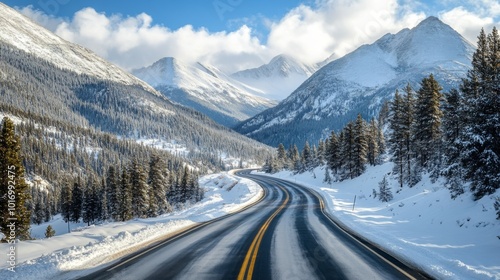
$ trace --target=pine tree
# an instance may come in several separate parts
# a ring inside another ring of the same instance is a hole
[[[325,166],[325,174],[323,182],[328,183],[326,184],[331,184],[332,182],[332,178],[330,174],[329,167],[327,166]]]
[[[107,173],[106,182],[107,188],[109,193],[108,194],[109,199],[108,201],[109,209],[109,213],[111,217],[115,220],[119,220],[120,212],[119,213],[120,206],[120,202],[119,198],[120,194],[120,184],[118,178],[118,173],[114,167],[110,166]]]
[[[79,220],[82,216],[83,202],[84,198],[82,182],[81,183],[81,178],[79,178],[74,182],[73,186],[72,195],[71,221],[74,222],[79,222]]]
[[[300,157],[298,149],[296,145],[294,145],[290,147],[289,152],[289,156],[288,156],[290,160],[294,171],[297,172],[299,171],[300,167]]]
[[[140,217],[142,218],[147,217],[149,206],[148,189],[147,178],[147,174],[142,167],[142,166],[135,158],[132,162],[130,169],[131,175],[132,199],[133,215],[136,217]]]
[[[332,130],[329,140],[328,138],[329,143],[328,147],[327,156],[328,165],[333,174],[338,174],[338,170],[341,166],[340,161],[340,153],[339,140],[336,133]]]
[[[390,107],[389,124],[390,131],[389,146],[394,164],[393,172],[398,176],[398,180],[401,189],[403,185],[405,177],[404,167],[405,159],[405,138],[403,122],[404,121],[403,100],[401,96],[397,90],[396,91],[395,95]]]
[[[441,87],[432,74],[428,77],[423,79],[421,83],[421,87],[417,93],[417,98],[415,108],[415,121],[413,130],[415,150],[415,156],[417,160],[417,164],[422,168],[431,171],[432,168],[439,167],[442,153],[441,147],[442,147],[441,141],[442,137],[441,126],[441,119],[443,115],[441,109],[441,102],[442,98]]]
[[[132,190],[129,171],[125,168],[122,169],[122,174],[120,182],[120,192],[118,198],[120,202],[119,205],[119,217],[122,221],[126,221],[132,219],[133,215],[132,204]]]
[[[446,167],[443,171],[444,176],[447,178],[447,184],[453,199],[464,193],[463,183],[462,179],[465,172],[460,164],[461,150],[460,136],[464,125],[463,100],[458,90],[453,89],[446,93],[445,94],[445,101],[443,105],[443,133],[445,165]]]
[[[108,202],[109,193],[107,185],[105,182],[105,178],[103,177],[102,176],[98,196],[100,198],[99,202],[100,206],[99,212],[98,219],[104,221],[108,220],[110,218]]]
[[[497,29],[495,28],[487,37],[483,29],[479,34],[478,41],[478,46],[473,56],[472,67],[468,72],[467,78],[463,80],[461,87],[463,95],[465,125],[460,136],[461,164],[465,171],[465,179],[471,180],[471,189],[474,193],[476,199],[495,192],[500,186],[500,84],[499,80],[500,64],[500,40]]]
[[[90,176],[87,182],[85,191],[84,195],[83,206],[83,222],[85,222],[89,225],[95,222],[99,216],[99,212],[100,208],[99,206],[98,187],[98,181],[94,176]]]
[[[419,176],[415,176],[414,172],[417,170],[413,170],[414,168],[414,157],[413,153],[414,147],[414,136],[413,127],[415,124],[415,110],[416,102],[414,96],[413,90],[409,83],[404,89],[404,94],[402,108],[402,116],[403,118],[401,124],[402,134],[404,138],[403,146],[403,171],[405,174],[403,176],[409,184],[410,187],[414,186],[419,180]]]
[[[191,178],[189,169],[186,165],[183,172],[182,173],[179,189],[180,187],[180,201],[181,203],[185,203],[191,196],[189,187],[191,183]]]
[[[366,133],[366,123],[359,113],[354,125],[354,146],[355,150],[354,173],[354,177],[358,177],[365,171],[366,167],[365,165],[367,161],[367,157],[368,143]]]
[[[342,160],[342,170],[341,179],[352,179],[356,176],[355,169],[357,161],[356,155],[355,132],[355,126],[353,122],[349,122],[343,129],[340,135],[339,141],[340,149],[340,157]]]
[[[70,231],[70,226],[69,224],[71,220],[71,216],[73,207],[72,202],[73,204],[72,193],[73,188],[69,179],[65,178],[63,181],[63,184],[61,192],[61,210],[62,216],[64,220],[68,225],[68,234]]]
[[[24,240],[30,238],[30,233],[31,211],[26,207],[30,199],[29,187],[24,179],[25,173],[21,155],[21,138],[15,134],[14,123],[8,118],[4,116],[0,138],[0,231],[3,232],[8,239],[12,238]],[[10,226],[15,225],[15,230],[11,231]]]
[[[304,172],[311,169],[312,167],[313,160],[312,156],[312,152],[309,144],[307,140],[302,151],[301,159],[302,167],[300,171],[300,172]]]
[[[278,146],[277,155],[278,170],[281,170],[288,167],[288,163],[287,165],[288,159],[287,154],[284,146],[281,142]]]
[[[383,202],[387,202],[392,200],[393,198],[393,196],[386,177],[385,174],[381,182],[379,182],[379,200]]]
[[[54,234],[56,233],[54,229],[53,229],[51,225],[48,225],[45,232],[45,236],[46,238],[50,238],[56,235]]]
[[[171,207],[167,201],[166,196],[169,187],[168,184],[168,177],[166,165],[162,158],[155,154],[151,156],[149,172],[149,200],[149,215],[152,216],[160,215],[167,212],[171,212]]]
[[[376,165],[378,162],[379,157],[380,153],[379,148],[379,140],[380,134],[378,126],[374,118],[370,122],[367,135],[367,159],[369,164],[372,165]]]

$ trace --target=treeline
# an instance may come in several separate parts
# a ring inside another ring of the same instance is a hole
[[[385,140],[381,129],[380,122],[374,119],[368,122],[358,115],[357,119],[348,123],[338,134],[334,131],[331,132],[330,137],[325,140],[320,140],[318,144],[311,147],[307,141],[304,146],[300,154],[296,145],[291,145],[287,152],[283,144],[279,144],[276,156],[268,158],[264,167],[265,171],[271,173],[277,172],[284,169],[292,170],[298,173],[309,171],[321,165],[326,165],[325,176],[325,181],[329,182],[355,178],[364,172],[367,164],[374,165],[381,163],[380,157],[385,151]]]
[[[142,163],[136,160],[132,161],[129,165],[120,168],[112,166],[108,168],[106,176],[102,178],[94,177],[89,177],[85,180],[81,178],[65,178],[61,188],[59,203],[52,202],[50,197],[45,196],[42,192],[38,192],[39,197],[33,195],[34,211],[32,217],[33,223],[40,223],[47,220],[47,213],[37,211],[39,205],[46,203],[51,204],[50,208],[60,212],[66,222],[77,222],[81,221],[91,224],[101,221],[125,221],[135,218],[155,217],[162,214],[170,212],[175,208],[183,205],[188,202],[196,203],[203,198],[204,190],[199,187],[197,175],[187,166],[176,171],[170,171],[161,157],[153,155],[149,163],[149,168],[144,168]]]
[[[327,165],[325,180],[340,180],[353,178],[362,174],[367,164],[377,164],[385,150],[385,142],[382,127],[386,133],[388,152],[394,164],[393,174],[397,177],[401,188],[406,185],[412,187],[421,180],[423,174],[428,173],[434,181],[440,176],[445,177],[453,199],[464,192],[466,187],[470,182],[470,190],[476,199],[495,193],[500,186],[500,39],[496,28],[487,36],[483,29],[478,37],[478,47],[473,56],[471,68],[459,87],[443,93],[440,84],[434,78],[432,74],[422,79],[420,88],[416,91],[408,84],[401,92],[397,91],[392,101],[381,109],[378,121],[372,120],[369,125],[359,116],[357,120],[346,125],[339,134],[334,133],[325,141],[320,141],[317,147],[310,149],[308,142],[300,155],[295,146],[285,153],[283,145],[279,145],[276,157],[268,159],[265,170],[271,172],[287,169],[303,172],[323,164]],[[500,198],[494,203],[500,219]],[[386,190],[387,182],[385,177],[380,188]],[[384,199],[391,196],[389,192]]]

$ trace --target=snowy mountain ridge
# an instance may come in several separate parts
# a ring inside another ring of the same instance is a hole
[[[242,84],[234,80],[215,67],[210,65],[199,63],[189,64],[172,57],[167,57],[161,59],[149,66],[131,71],[134,75],[143,80],[172,100],[186,106],[191,107],[204,113],[211,117],[218,122],[225,125],[230,126],[234,125],[238,122],[246,119],[266,109],[276,105],[276,102],[254,95],[248,86]]]
[[[271,145],[297,143],[303,143],[307,140],[315,142],[334,129],[339,129],[347,122],[356,118],[358,113],[368,118],[376,115],[382,103],[391,98],[396,90],[410,83],[414,89],[418,89],[422,78],[432,73],[445,90],[457,86],[467,71],[475,48],[458,33],[435,17],[429,17],[412,29],[404,29],[395,34],[387,34],[372,44],[362,46],[343,57],[331,62],[317,71],[287,98],[275,107],[260,114],[246,121],[235,129],[240,132]]]
[[[232,78],[259,90],[263,96],[277,100],[282,100],[295,90],[298,86],[315,72],[319,68],[315,66],[302,63],[290,56],[282,54],[275,57],[268,63],[256,68],[239,71],[231,75]]]
[[[84,73],[102,79],[122,83],[128,85],[138,85],[149,91],[158,94],[152,87],[131,75],[117,66],[101,58],[89,50],[79,45],[68,42],[51,32],[37,24],[28,18],[2,3],[0,3],[0,18],[2,22],[0,26],[0,41],[10,44],[19,49],[45,60],[53,63],[62,69],[66,69],[80,74]]]

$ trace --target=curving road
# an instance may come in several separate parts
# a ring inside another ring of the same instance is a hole
[[[314,193],[296,184],[273,178],[250,174],[246,170],[237,175],[256,181],[265,189],[265,197],[255,205],[235,214],[204,223],[183,233],[124,258],[105,268],[81,279],[240,279],[426,279],[425,275],[405,265],[379,249],[348,233],[335,224],[332,218],[324,212],[322,200]]]

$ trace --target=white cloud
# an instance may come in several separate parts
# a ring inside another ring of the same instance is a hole
[[[405,27],[413,27],[426,17],[423,13],[409,12],[395,0],[324,0],[317,3],[318,7],[314,8],[302,5],[294,9],[278,22],[271,25],[271,30],[268,40],[268,44],[271,49],[276,49],[300,58],[304,61],[316,62],[329,56],[333,53],[337,56],[342,56],[363,44],[370,43],[387,33],[394,33]]]
[[[460,33],[473,44],[475,45],[477,41],[477,37],[481,28],[484,28],[487,33],[491,31],[494,26],[500,25],[500,3],[496,0],[477,0],[473,1],[469,1],[470,5],[456,7],[450,10],[440,12],[440,18]]]
[[[260,65],[279,53],[285,53],[296,57],[305,62],[316,63],[332,55],[339,57],[366,43],[371,43],[386,33],[394,33],[403,28],[411,28],[426,17],[421,4],[416,5],[413,1],[393,0],[317,0],[314,6],[301,5],[287,13],[284,17],[277,21],[262,18],[262,24],[270,29],[267,37],[257,33],[250,27],[242,23],[235,31],[212,33],[203,28],[196,29],[189,25],[173,30],[161,25],[155,24],[150,16],[144,13],[134,16],[125,17],[116,15],[108,15],[96,11],[92,8],[86,8],[79,11],[70,19],[53,18],[29,6],[21,9],[23,13],[68,40],[89,48],[105,58],[128,70],[148,65],[163,57],[172,56],[187,62],[199,61],[215,65],[223,70],[231,72]],[[440,12],[440,18],[473,42],[481,26],[490,27],[494,24],[494,17],[500,15],[500,4],[494,0],[481,0],[467,6],[472,12],[462,7]]]

